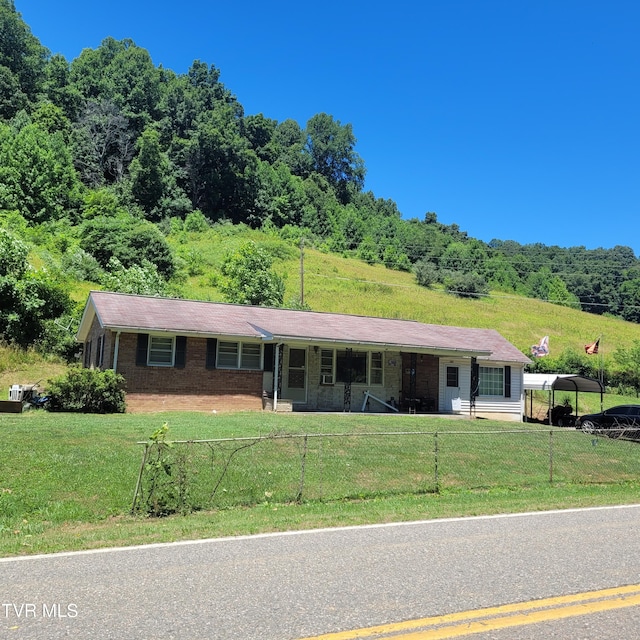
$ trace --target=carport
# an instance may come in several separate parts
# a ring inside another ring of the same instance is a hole
[[[548,422],[551,422],[551,414],[552,410],[555,405],[555,391],[575,392],[575,415],[579,415],[578,408],[578,392],[600,393],[601,411],[603,404],[604,385],[599,380],[584,376],[569,374],[546,374],[524,373],[524,380],[525,402],[529,391],[529,399],[530,419],[533,420],[533,391],[549,391],[549,409],[547,415]]]

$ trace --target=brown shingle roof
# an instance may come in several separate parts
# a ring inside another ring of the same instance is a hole
[[[465,328],[425,324],[414,321],[259,307],[93,291],[90,295],[78,334],[79,341],[85,340],[95,311],[102,327],[114,330],[145,332],[165,332],[184,335],[227,336],[236,338],[360,345],[402,349],[453,355],[457,352],[489,359],[524,363],[530,360],[494,330]]]

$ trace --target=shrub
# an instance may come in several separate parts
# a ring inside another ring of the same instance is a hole
[[[125,413],[124,377],[110,370],[105,371],[82,368],[72,368],[64,375],[49,381],[45,394],[49,396],[48,410],[52,411],[84,413]]]
[[[472,273],[463,273],[455,272],[444,278],[444,286],[448,292],[463,298],[477,298],[488,294],[488,287],[486,281],[480,275]]]
[[[183,229],[188,232],[201,233],[206,232],[210,227],[210,222],[199,209],[188,214],[185,219]]]
[[[85,281],[98,282],[103,274],[103,270],[96,258],[79,247],[75,251],[65,253],[62,257],[61,262],[62,270],[68,275],[80,281]]]
[[[417,283],[422,286],[428,288],[438,282],[439,274],[437,266],[432,262],[425,259],[420,259],[414,266],[415,274]]]

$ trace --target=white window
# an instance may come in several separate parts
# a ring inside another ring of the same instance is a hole
[[[172,337],[150,335],[149,338],[148,357],[147,361],[149,366],[173,366],[174,362],[174,338]]]
[[[505,392],[504,381],[504,368],[500,367],[481,367],[479,369],[479,396],[503,396]]]
[[[375,385],[381,385],[383,382],[383,356],[381,352],[371,352],[370,355],[370,384]]]
[[[105,336],[101,335],[98,339],[97,352],[96,356],[98,361],[96,363],[97,367],[102,368],[104,361],[105,340]]]
[[[257,370],[261,369],[261,362],[262,348],[260,343],[244,343],[225,341],[218,341],[218,353],[217,364],[218,368],[249,369]]]
[[[321,352],[320,379],[320,383],[324,385],[330,385],[334,384],[334,350],[322,349]]]
[[[261,369],[261,345],[254,343],[243,343],[241,346],[241,359],[240,368],[245,369]]]

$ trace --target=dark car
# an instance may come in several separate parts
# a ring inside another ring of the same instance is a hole
[[[619,437],[624,434],[629,437],[636,438],[640,438],[640,405],[622,405],[610,408],[599,413],[584,415],[578,418],[576,422],[576,428],[581,429],[588,433],[592,433],[596,432],[613,437]]]

